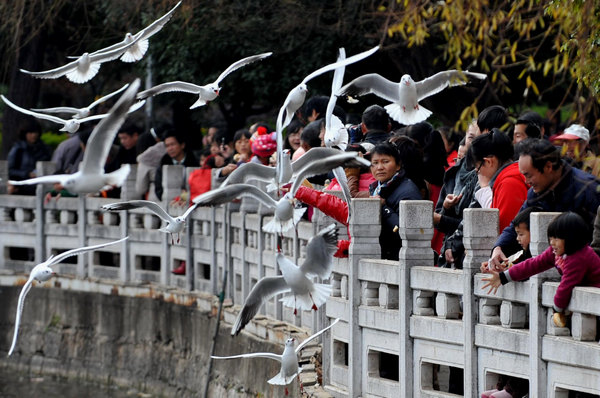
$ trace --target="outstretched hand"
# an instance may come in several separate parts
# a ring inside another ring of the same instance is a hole
[[[499,276],[499,272],[493,270],[489,270],[489,273],[492,275],[481,280],[488,282],[483,287],[482,285],[482,289],[487,289],[485,288],[489,287],[489,289],[487,293],[489,294],[493,292],[494,296],[496,294],[498,289],[501,284],[501,281]]]

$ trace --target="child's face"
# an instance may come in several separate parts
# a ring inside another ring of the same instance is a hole
[[[565,253],[564,249],[565,245],[565,243],[564,239],[554,238],[556,237],[551,237],[549,238],[550,242],[550,245],[553,249],[555,256],[561,256]]]
[[[523,249],[527,249],[530,242],[530,232],[526,224],[525,223],[521,223],[515,227],[515,231],[517,235],[517,240]]]

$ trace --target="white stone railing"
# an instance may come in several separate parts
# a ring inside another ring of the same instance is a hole
[[[380,203],[373,199],[354,199],[349,230],[352,237],[349,258],[335,259],[332,277],[333,292],[323,311],[306,311],[296,318],[274,298],[260,310],[263,315],[314,330],[329,322],[328,318],[342,319],[325,337],[323,347],[323,386],[335,397],[451,397],[448,384],[464,373],[464,396],[474,397],[495,385],[500,374],[529,381],[529,397],[567,397],[570,390],[600,394],[600,345],[596,340],[597,318],[600,314],[600,289],[576,287],[568,309],[573,312],[569,328],[556,328],[551,321],[551,308],[559,274],[552,271],[500,287],[496,296],[487,293],[478,267],[488,258],[497,234],[497,210],[470,209],[465,212],[464,241],[467,252],[463,270],[433,268],[433,253],[430,246],[433,204],[427,201],[401,201],[399,232],[403,240],[399,262],[379,260]],[[131,238],[123,244],[73,258],[77,262],[58,264],[55,271],[78,278],[98,278],[132,284],[154,283],[185,291],[200,291],[217,294],[221,289],[223,271],[226,266],[229,274],[226,295],[238,306],[259,278],[279,273],[274,258],[277,237],[261,231],[269,216],[239,213],[234,203],[226,207],[196,209],[180,242],[172,244],[170,236],[158,231],[159,219],[143,210],[115,213],[100,212],[100,206],[116,200],[93,197],[65,198],[44,204],[41,186],[36,197],[0,195],[0,272],[22,274],[53,253],[80,246],[110,241],[127,235]],[[280,246],[285,254],[297,262],[302,262],[307,240],[332,220],[317,211],[312,223],[301,222],[297,230],[285,234]],[[531,223],[531,252],[536,255],[547,247],[546,228],[554,213],[533,213]],[[179,194],[184,174],[179,166],[165,167],[164,206]],[[244,330],[263,338],[269,338],[262,319],[259,315]],[[186,276],[173,275],[170,271],[182,262],[187,262]],[[132,180],[123,187],[122,197],[132,197]],[[225,322],[233,323],[236,311],[224,311]],[[181,213],[186,209],[170,206],[171,214]],[[346,227],[340,226],[340,239],[346,238]]]

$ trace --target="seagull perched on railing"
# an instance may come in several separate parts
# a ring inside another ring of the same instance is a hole
[[[92,109],[99,104],[106,101],[117,94],[121,93],[124,90],[130,85],[126,84],[119,89],[96,100],[86,107],[81,108],[69,107],[36,108],[32,108],[31,111],[49,114],[69,114],[74,119],[82,119],[90,115]]]
[[[372,93],[393,103],[385,106],[386,110],[391,117],[398,122],[405,125],[411,125],[426,120],[432,112],[421,106],[418,102],[423,99],[435,94],[450,86],[465,85],[470,78],[485,79],[488,75],[466,71],[452,70],[446,70],[438,73],[423,80],[416,82],[407,74],[403,75],[399,83],[393,82],[375,73],[360,76],[344,86],[338,91],[337,96],[360,96]]]
[[[222,80],[234,71],[244,66],[272,55],[272,52],[269,52],[247,57],[237,61],[232,64],[223,72],[219,76],[215,81],[209,84],[202,86],[190,83],[178,81],[163,83],[151,88],[138,93],[138,99],[144,99],[149,97],[167,92],[171,92],[175,91],[191,93],[200,95],[197,100],[189,109],[193,109],[204,105],[208,102],[214,100],[219,94],[221,88],[219,85]]]
[[[255,284],[245,301],[232,328],[231,335],[237,335],[256,314],[265,301],[280,293],[290,293],[281,299],[285,306],[294,308],[294,314],[297,314],[297,309],[304,310],[317,310],[329,297],[332,285],[315,283],[307,276],[318,276],[326,280],[330,275],[333,265],[333,255],[337,249],[337,230],[335,224],[331,224],[323,229],[315,236],[310,239],[306,247],[306,255],[304,261],[300,267],[289,260],[279,251],[276,255],[276,260],[283,275],[263,277]]]
[[[134,35],[128,32],[125,36],[124,40],[108,47],[96,51],[89,55],[98,55],[112,51],[115,49],[120,48],[133,42],[134,44],[126,49],[126,50],[120,57],[121,61],[129,63],[138,61],[143,58],[149,46],[149,38],[160,31],[163,27],[171,18],[173,13],[181,3],[180,0],[171,10],[148,26]],[[70,56],[67,58],[78,58],[76,57]]]
[[[332,155],[313,160],[305,165],[297,173],[289,191],[277,201],[256,186],[242,183],[234,184],[229,184],[224,187],[220,187],[197,196],[192,201],[202,206],[212,206],[227,203],[241,196],[251,196],[275,211],[274,218],[268,223],[263,226],[263,231],[274,233],[282,233],[297,224],[305,209],[296,209],[294,203],[294,196],[304,180],[316,175],[326,173],[337,167],[358,167],[371,165],[368,161],[359,157],[357,152],[342,152],[338,150],[328,149],[336,152]]]
[[[94,193],[100,190],[122,185],[130,171],[130,165],[126,164],[112,173],[104,174],[104,167],[109,151],[120,128],[127,116],[128,111],[135,100],[135,96],[141,82],[137,78],[124,93],[111,109],[105,118],[100,121],[93,130],[88,140],[79,171],[73,174],[63,174],[42,176],[21,181],[8,181],[13,185],[26,185],[42,183],[59,183],[70,192],[79,193]]]
[[[100,114],[81,118],[77,118],[74,116],[70,119],[63,119],[59,117],[50,115],[43,113],[34,112],[20,107],[8,100],[4,95],[0,95],[0,98],[10,107],[20,112],[43,120],[47,120],[58,124],[62,124],[64,126],[58,130],[61,131],[65,131],[69,133],[74,133],[79,130],[81,124],[87,122],[106,118],[109,114]],[[127,112],[129,113],[135,112],[144,105],[145,101],[141,101],[132,104]]]
[[[339,318],[333,321],[330,325],[310,336],[301,343],[294,349],[295,338],[287,338],[284,350],[281,355],[265,352],[244,354],[224,357],[216,356],[210,356],[214,359],[227,359],[250,358],[267,358],[276,360],[281,363],[281,367],[280,372],[268,381],[269,384],[276,385],[288,385],[302,372],[302,368],[299,366],[298,359],[299,352],[311,341],[335,325],[339,320]],[[288,395],[287,386],[284,394]]]
[[[133,200],[129,201],[119,202],[104,205],[100,208],[107,211],[115,211],[128,210],[145,207],[167,223],[167,225],[159,230],[159,231],[171,234],[172,242],[173,244],[173,234],[177,234],[177,243],[180,243],[179,233],[182,233],[186,220],[196,208],[199,205],[195,204],[187,209],[183,215],[177,217],[173,217],[166,212],[161,206],[154,202],[146,200]]]
[[[57,274],[49,267],[58,263],[69,257],[122,242],[129,238],[125,236],[125,238],[115,241],[97,245],[78,248],[67,251],[57,255],[56,256],[52,255],[45,261],[37,265],[33,268],[27,281],[24,285],[19,295],[16,315],[13,339],[11,346],[8,352],[8,356],[11,356],[16,345],[21,318],[23,309],[24,301],[33,284],[34,280],[40,283],[47,281]]]

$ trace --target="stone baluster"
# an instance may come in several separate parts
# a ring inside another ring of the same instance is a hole
[[[6,160],[1,160],[0,163],[0,194],[6,194],[7,192],[7,182],[9,178],[8,177],[8,161]]]
[[[182,188],[184,185],[184,167],[180,165],[164,165],[162,169],[162,182],[163,186],[162,201],[165,207],[175,198],[181,194]]]
[[[466,251],[466,255],[463,264],[463,296],[464,364],[464,397],[477,397],[478,387],[478,357],[475,345],[475,328],[478,318],[478,300],[474,292],[474,274],[480,271],[481,262],[488,260],[492,248],[498,234],[498,228],[499,218],[497,209],[465,209],[463,218],[464,228],[464,236],[463,241]]]
[[[36,224],[36,242],[35,259],[37,264],[45,260],[47,256],[46,249],[47,251],[45,234],[44,233],[45,225],[47,221],[44,215],[44,198],[46,190],[46,186],[43,184],[38,184],[36,187],[36,206],[35,210]],[[56,164],[53,162],[44,162],[38,161],[36,164],[36,172],[37,176],[49,175],[54,173],[56,169]]]
[[[400,396],[407,397],[413,396],[413,376],[414,372],[413,353],[413,341],[410,336],[410,319],[413,308],[413,294],[410,288],[410,267],[415,266],[433,266],[433,251],[431,247],[431,240],[433,236],[433,201],[401,201],[399,205],[399,233],[402,240],[402,247],[399,254],[399,318],[400,322],[399,333],[400,348],[399,363],[399,374]]]
[[[137,168],[137,164],[130,164],[130,171],[126,179],[121,187],[121,191],[120,198],[123,200],[130,200],[139,199],[139,196],[136,190]]]
[[[362,388],[362,331],[359,325],[358,319],[361,300],[361,283],[359,279],[359,265],[361,257],[379,258],[381,254],[378,238],[381,230],[380,219],[380,204],[379,199],[372,199],[352,199],[351,214],[349,227],[351,239],[349,250],[349,270],[347,288],[350,312],[348,316],[349,339],[348,344],[349,355],[348,385],[349,397],[355,398],[363,395]],[[324,363],[325,369],[330,368],[330,364]],[[342,295],[344,295],[344,285],[342,281]]]
[[[529,355],[531,380],[530,381],[530,396],[547,396],[547,364],[542,358],[542,343],[543,335],[547,332],[552,333],[555,328],[551,320],[552,313],[541,306],[542,290],[543,282],[549,278],[551,278],[552,272],[547,271],[530,278],[530,323],[529,327],[530,331],[530,350]],[[547,227],[558,213],[540,212],[530,214],[530,250],[533,257],[543,252],[548,246]],[[555,334],[569,333],[568,329],[564,328],[564,330],[554,330]],[[552,270],[555,276],[557,271]]]

